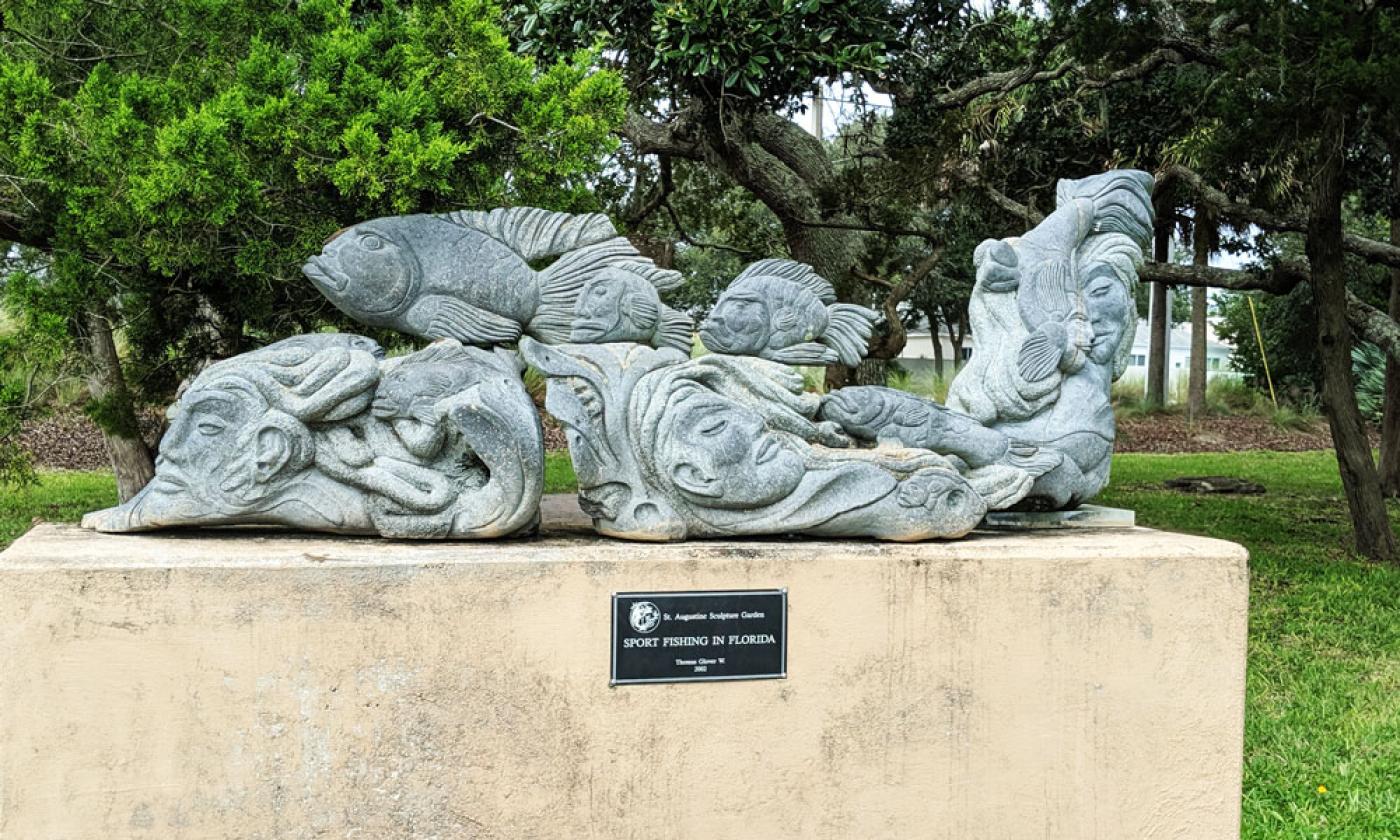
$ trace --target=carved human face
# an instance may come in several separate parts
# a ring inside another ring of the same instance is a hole
[[[795,490],[806,470],[803,458],[781,435],[767,429],[762,417],[751,409],[698,388],[688,396],[672,404],[665,421],[670,433],[661,435],[659,459],[677,487],[693,501],[707,507],[738,509],[764,506],[783,499]]]
[[[174,517],[187,511],[194,517],[216,514],[233,515],[260,512],[266,499],[285,486],[291,474],[299,468],[306,441],[296,439],[301,426],[282,412],[271,410],[256,390],[240,382],[223,382],[193,389],[184,395],[172,413],[172,424],[163,439],[145,506],[155,505]]]
[[[602,343],[619,340],[618,336],[625,331],[623,307],[623,297],[626,291],[622,276],[617,271],[607,271],[590,281],[583,289],[576,305],[575,316],[572,326],[571,341],[587,343]]]
[[[1085,303],[1093,335],[1089,358],[1097,364],[1112,364],[1131,318],[1136,318],[1134,303],[1125,286],[1108,266],[1100,266],[1090,269],[1084,288]]]
[[[747,290],[725,294],[700,327],[701,340],[707,348],[716,352],[738,355],[753,355],[765,347],[770,333],[770,317],[767,302],[755,292]]]

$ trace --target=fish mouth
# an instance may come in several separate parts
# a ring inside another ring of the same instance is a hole
[[[777,457],[783,447],[778,440],[772,437],[768,437],[760,445],[754,460],[755,465],[765,464]]]
[[[728,345],[721,334],[717,333],[714,325],[708,319],[701,324],[698,331],[702,344],[710,350],[718,352],[727,352]]]
[[[338,292],[344,291],[347,284],[347,278],[334,271],[321,256],[312,256],[302,267],[302,272],[318,286]]]

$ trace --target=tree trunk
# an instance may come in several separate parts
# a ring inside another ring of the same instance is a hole
[[[1344,118],[1334,107],[1324,111],[1306,240],[1316,314],[1318,347],[1322,371],[1322,394],[1336,451],[1343,486],[1352,517],[1357,551],[1375,561],[1389,561],[1395,558],[1395,543],[1363,419],[1356,403],[1352,364],[1352,336],[1347,318],[1346,279],[1341,210],[1343,187]]]
[[[1387,354],[1384,407],[1380,447],[1380,475],[1384,495],[1392,497],[1400,496],[1400,366]],[[1391,120],[1388,144],[1391,163],[1391,175],[1389,237],[1391,244],[1400,246],[1400,115]],[[1390,272],[1390,286],[1388,312],[1391,318],[1400,321],[1400,268],[1392,268]]]
[[[1169,369],[1167,355],[1169,348],[1170,314],[1168,305],[1167,286],[1159,281],[1152,284],[1151,321],[1149,332],[1149,352],[1146,397],[1149,406],[1160,407],[1166,404],[1165,382]],[[1154,238],[1154,261],[1164,264],[1169,261],[1170,225],[1160,221],[1156,226]]]
[[[940,378],[944,377],[944,356],[941,342],[940,325],[937,311],[933,308],[929,308],[925,313],[928,320],[933,350],[936,376]]]
[[[1192,289],[1191,332],[1191,349],[1189,367],[1188,398],[1188,419],[1192,421],[1204,415],[1206,406],[1207,364],[1207,290],[1204,286]],[[1215,222],[1204,205],[1197,205],[1193,230],[1194,259],[1193,264],[1199,267],[1208,267],[1215,233]]]
[[[142,489],[154,476],[154,464],[151,452],[141,437],[132,399],[124,378],[109,318],[104,313],[89,311],[84,319],[88,334],[84,343],[92,364],[88,384],[92,404],[91,414],[102,432],[116,478],[119,500],[125,502]]]
[[[966,333],[967,318],[965,314],[960,316],[955,327],[950,321],[949,328],[949,334],[952,353],[952,365],[954,374],[960,371],[964,363],[963,354],[963,349]]]

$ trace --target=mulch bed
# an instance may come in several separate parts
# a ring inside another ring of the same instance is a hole
[[[1301,451],[1331,449],[1331,438],[1324,422],[1305,432],[1280,429],[1266,418],[1253,416],[1211,416],[1190,424],[1180,414],[1156,414],[1120,418],[1116,451],[1154,453],[1224,452],[1252,450]],[[24,424],[20,442],[34,455],[38,465],[47,468],[92,470],[108,468],[109,461],[100,433],[91,420],[81,413],[72,412],[54,415]],[[563,431],[552,417],[542,415],[546,448],[552,451],[565,449],[566,443]],[[143,432],[149,441],[155,441],[160,425],[160,414],[153,412],[142,417]]]
[[[1333,446],[1326,422],[1318,422],[1311,429],[1301,431],[1278,428],[1268,418],[1250,415],[1230,416],[1207,416],[1189,424],[1183,414],[1165,413],[1119,418],[1115,451],[1134,453],[1187,453],[1265,450],[1290,452],[1329,449]]]
[[[25,423],[20,436],[21,443],[33,456],[37,466],[52,469],[93,470],[110,468],[110,462],[100,431],[86,415],[76,411],[59,413]],[[546,448],[552,451],[567,448],[564,432],[553,418],[544,415],[543,422]],[[158,437],[161,424],[161,415],[157,412],[149,412],[140,419],[144,436],[153,446]]]

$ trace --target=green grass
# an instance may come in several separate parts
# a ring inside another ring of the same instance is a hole
[[[1246,454],[1168,455],[1122,455],[1115,458],[1113,484],[1100,502],[1135,509],[1142,525],[1211,536],[1243,543],[1251,551],[1251,603],[1242,836],[1247,840],[1366,839],[1400,837],[1400,569],[1358,562],[1349,552],[1350,526],[1332,454],[1251,452]],[[7,544],[35,518],[75,522],[83,511],[108,505],[115,499],[109,473],[44,473],[39,487],[0,495],[0,546]],[[1160,482],[1169,477],[1221,473],[1260,482],[1269,492],[1261,497],[1202,497],[1163,491]],[[546,492],[568,492],[574,485],[567,454],[553,453],[546,464]]]
[[[22,488],[0,486],[0,550],[28,529],[35,518],[60,522],[77,522],[85,512],[112,506],[117,500],[114,478],[110,472],[46,471],[40,473],[38,484]]]
[[[576,488],[576,480],[568,452],[551,452],[546,454],[544,493],[559,493],[574,492]]]
[[[1251,552],[1251,598],[1243,822],[1243,838],[1400,838],[1400,568],[1361,563],[1350,554],[1350,522],[1331,452],[1179,455],[1127,455],[1116,457],[1113,484],[1101,502],[1135,509],[1141,525],[1229,539],[1245,545]],[[1159,483],[1168,477],[1220,473],[1257,481],[1268,489],[1263,497],[1200,497],[1163,491]]]

